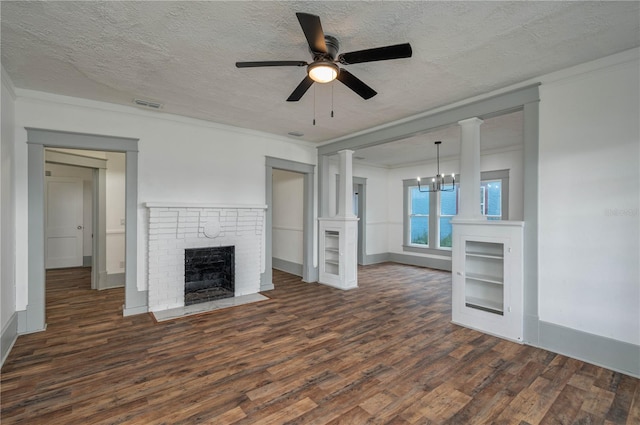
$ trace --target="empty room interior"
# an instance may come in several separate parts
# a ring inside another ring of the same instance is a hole
[[[6,424],[562,424],[640,424],[640,1],[511,2],[349,1],[0,2],[1,35],[0,303],[1,423]]]

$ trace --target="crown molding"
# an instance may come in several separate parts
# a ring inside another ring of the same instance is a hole
[[[147,118],[196,126],[247,135],[263,139],[265,139],[303,146],[314,149],[318,146],[314,143],[302,140],[298,140],[270,133],[247,129],[200,119],[177,115],[159,111],[146,111],[134,106],[123,105],[87,99],[61,95],[52,93],[20,88],[15,88],[16,98],[20,100],[62,104],[75,107],[139,116]]]
[[[6,88],[7,88],[10,95],[14,101],[15,101],[17,97],[16,95],[15,86],[14,86],[12,81],[5,69],[3,65],[1,68],[1,79]]]

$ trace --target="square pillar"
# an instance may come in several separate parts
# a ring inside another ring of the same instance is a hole
[[[475,117],[467,119],[458,122],[461,128],[460,182],[459,184],[460,198],[460,204],[457,219],[485,221],[486,217],[481,212],[480,192],[481,182],[480,159],[480,126],[484,121]]]

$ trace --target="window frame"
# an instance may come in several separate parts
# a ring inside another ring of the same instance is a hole
[[[411,244],[410,225],[411,198],[409,195],[411,187],[418,187],[417,179],[403,179],[403,251],[408,252],[437,255],[450,257],[452,253],[452,248],[448,247],[440,247],[440,194],[431,193],[429,197],[429,245]],[[509,169],[488,171],[481,172],[481,182],[501,180],[501,211],[502,213],[501,220],[509,220],[509,211],[508,207],[509,199]],[[433,176],[420,178],[424,181],[430,181]],[[460,180],[460,177],[457,173],[455,176],[457,186]]]
[[[428,248],[432,246],[431,242],[432,226],[431,228],[432,205],[432,201],[433,197],[431,193],[429,195],[429,210],[428,214],[418,214],[412,213],[413,207],[412,198],[413,197],[409,195],[413,188],[418,189],[417,182],[416,185],[405,187],[405,194],[408,198],[407,203],[407,219],[408,217],[407,226],[408,226],[407,233],[406,245],[420,249],[424,249]],[[428,239],[427,244],[419,244],[411,242],[411,217],[427,217],[428,224],[427,231],[428,235]]]
[[[436,222],[437,222],[437,234],[436,238],[437,242],[437,248],[441,250],[451,251],[452,247],[444,247],[440,245],[442,239],[440,231],[441,231],[441,225],[440,227],[441,218],[445,217],[449,217],[453,218],[457,216],[457,212],[459,203],[459,176],[456,174],[455,194],[456,192],[456,214],[454,215],[441,214],[442,209],[441,198],[441,193],[438,193],[438,201],[436,206],[438,214]]]

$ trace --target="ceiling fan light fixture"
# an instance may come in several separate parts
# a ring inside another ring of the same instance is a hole
[[[307,69],[308,74],[311,79],[316,82],[321,83],[327,83],[332,81],[336,79],[339,71],[339,67],[335,63],[327,61],[318,61],[309,65]]]

